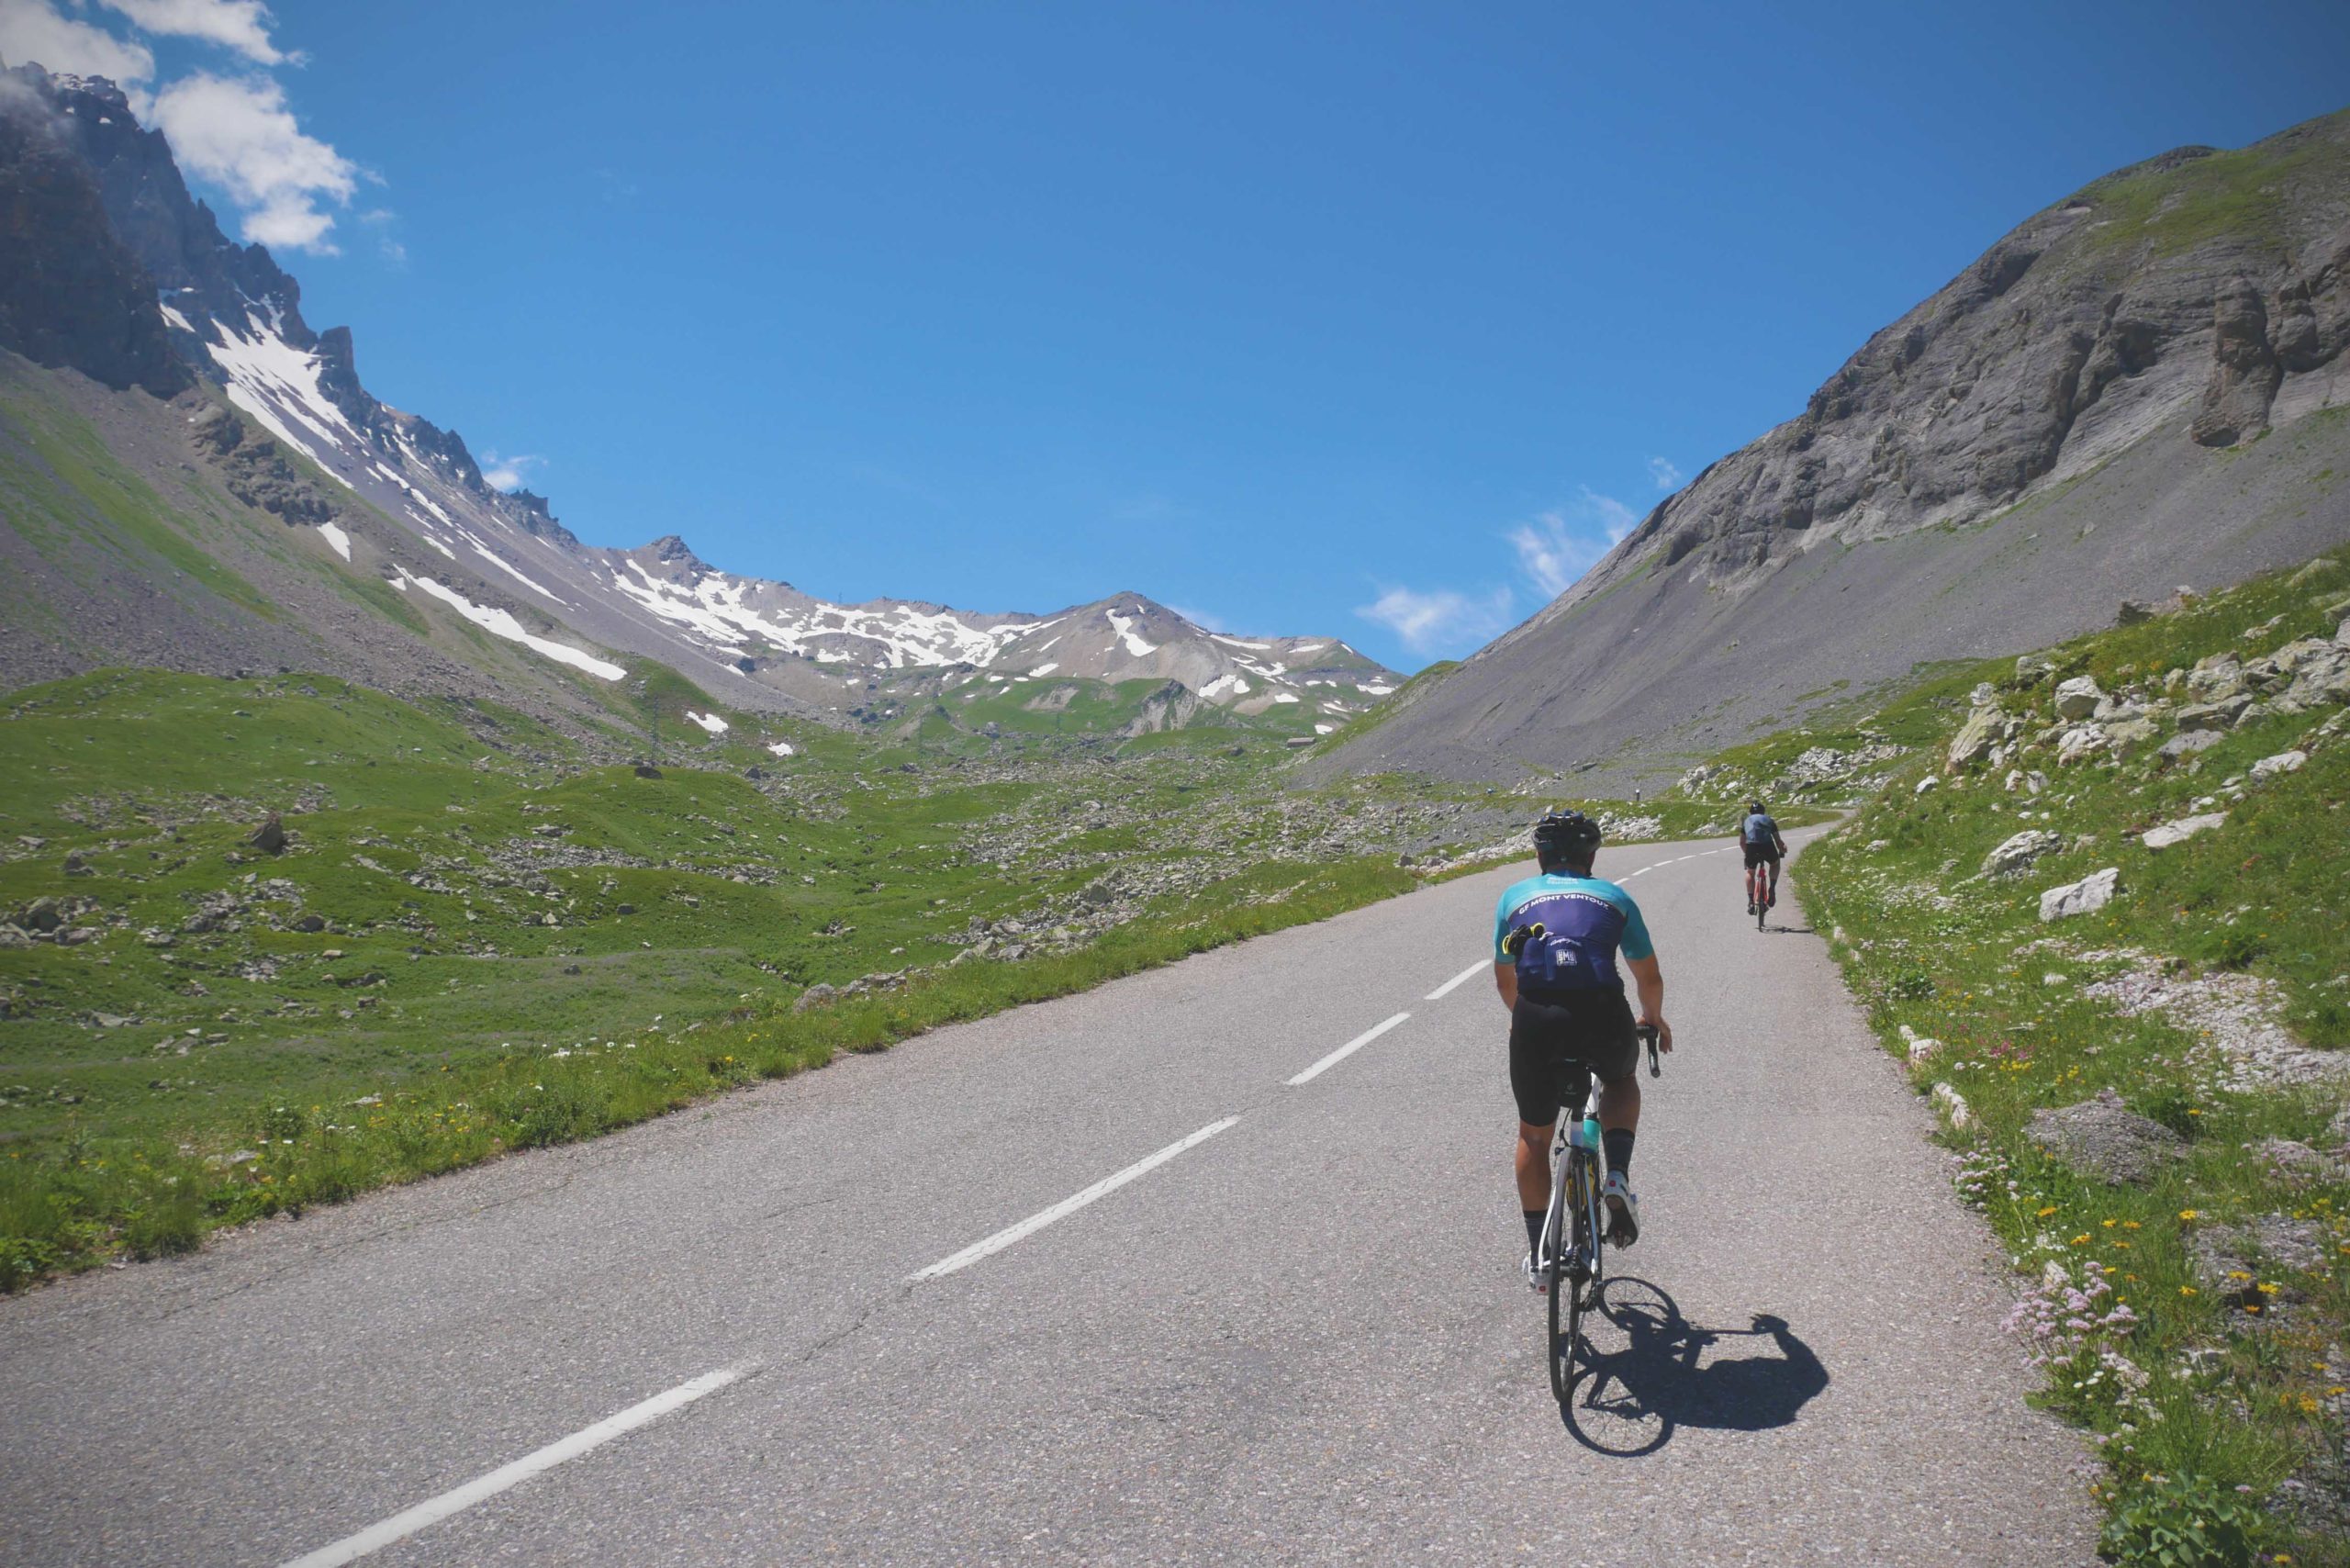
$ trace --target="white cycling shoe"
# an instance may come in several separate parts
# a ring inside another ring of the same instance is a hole
[[[1533,1293],[1539,1295],[1547,1295],[1548,1283],[1537,1270],[1534,1253],[1530,1249],[1523,1261],[1523,1270],[1527,1282]]]
[[[1618,1247],[1628,1247],[1638,1240],[1639,1234],[1638,1200],[1622,1173],[1610,1171],[1603,1188],[1603,1195],[1610,1213],[1609,1238]]]

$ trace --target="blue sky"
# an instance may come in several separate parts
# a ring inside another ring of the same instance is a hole
[[[315,325],[351,324],[368,386],[502,458],[589,542],[627,544],[677,532],[711,562],[849,600],[880,594],[1034,611],[1132,588],[1242,632],[1339,634],[1402,668],[1467,651],[1532,610],[1677,481],[1785,418],[1871,332],[1952,276],[2015,221],[2112,168],[2189,141],[2234,146],[2350,102],[2350,6],[2316,5],[1576,6],[1558,4],[569,4],[208,0],[1,0],[9,26],[95,28],[153,62],[147,86],[229,227],[274,237]]]

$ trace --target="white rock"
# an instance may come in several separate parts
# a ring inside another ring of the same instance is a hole
[[[2039,917],[2043,923],[2092,912],[2109,903],[2118,889],[2119,868],[2106,868],[2076,882],[2050,889],[2041,895]]]
[[[2062,836],[2050,831],[2034,829],[2019,832],[2004,841],[1986,856],[1981,866],[1981,874],[1986,877],[1999,877],[2016,874],[2025,870],[2040,857],[2062,849]]]
[[[2064,719],[2078,720],[2088,717],[2105,698],[2105,694],[2092,678],[2084,676],[2071,678],[2060,684],[2056,689],[2054,696],[2055,711]]]
[[[2260,759],[2251,768],[2251,777],[2255,781],[2261,781],[2299,770],[2309,759],[2306,752],[2295,748]]]
[[[1937,778],[1930,776],[1920,780],[1915,789],[1914,794],[1920,796],[1937,788],[1939,782]]]
[[[1963,1095],[1948,1081],[1937,1081],[1932,1087],[1932,1096],[1953,1130],[1964,1132],[1973,1126],[1974,1118],[1971,1110]]]
[[[1922,1064],[1942,1048],[1942,1042],[1933,1037],[1919,1036],[1909,1039],[1907,1049],[1908,1059],[1912,1066]]]
[[[2156,851],[2170,847],[2201,833],[2217,829],[2226,823],[2227,813],[2223,812],[2194,815],[2165,823],[2146,831],[2140,840],[2148,850]]]
[[[2062,735],[2058,743],[2056,761],[2060,767],[2082,761],[2106,749],[2109,744],[2109,736],[2105,731],[2094,724],[2084,724],[2068,730]]]

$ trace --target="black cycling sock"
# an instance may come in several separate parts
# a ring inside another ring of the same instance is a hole
[[[1530,1249],[1539,1251],[1542,1232],[1547,1216],[1547,1210],[1522,1210]]]
[[[1609,1128],[1603,1131],[1603,1142],[1610,1171],[1628,1178],[1628,1167],[1631,1161],[1636,1133],[1629,1129]]]

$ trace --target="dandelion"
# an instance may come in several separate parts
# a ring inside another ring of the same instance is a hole
[[[2191,1297],[2199,1294],[2195,1286],[2183,1285],[2178,1288],[2181,1297]]]
[[[2183,1222],[2192,1222],[2199,1217],[2199,1210],[2189,1208],[2179,1211],[2178,1218]]]
[[[2044,1218],[2055,1215],[2058,1211],[2054,1204],[2042,1208],[2037,1211],[2037,1217]]]

